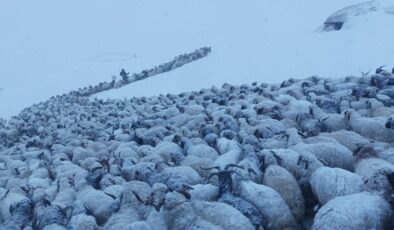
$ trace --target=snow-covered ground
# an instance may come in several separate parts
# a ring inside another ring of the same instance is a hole
[[[301,2],[284,0],[267,1],[203,0],[195,1],[173,0],[162,1],[120,0],[113,1],[97,0],[35,0],[1,0],[0,5],[0,117],[7,118],[18,113],[24,108],[55,95],[102,81],[108,81],[123,68],[132,73],[169,61],[175,56],[203,46],[211,46],[213,51],[208,57],[171,72],[96,96],[103,97],[147,96],[162,93],[176,93],[204,88],[229,82],[235,84],[255,82],[279,82],[290,77],[303,78],[316,74],[326,77],[336,77],[368,71],[385,64],[392,67],[394,58],[393,29],[394,15],[379,11],[355,18],[345,25],[343,30],[323,33],[318,30],[330,14],[349,5],[362,2],[362,0],[305,0]],[[387,1],[382,5],[387,6],[391,1]]]

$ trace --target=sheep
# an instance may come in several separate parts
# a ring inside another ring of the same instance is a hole
[[[274,190],[266,186],[257,184],[251,181],[242,181],[240,184],[238,189],[240,194],[240,197],[253,203],[259,210],[267,221],[268,222],[267,227],[269,229],[284,229],[288,228],[291,229],[296,227],[296,222],[285,200]]]
[[[225,153],[216,158],[216,159],[213,163],[213,167],[225,168],[226,165],[233,164],[237,164],[240,159],[241,155],[241,150],[237,148],[236,148]]]
[[[143,221],[136,221],[134,222],[129,224],[125,226],[122,226],[123,229],[132,230],[151,230],[151,227],[147,222]],[[121,227],[120,225],[119,227]]]
[[[377,153],[378,158],[382,159],[392,164],[394,164],[394,148],[390,147],[388,148],[386,148],[379,151]]]
[[[290,172],[296,178],[300,185],[309,182],[310,177],[314,171],[318,168],[324,165],[312,154],[308,152],[301,152],[299,153],[289,149],[273,149],[269,151],[263,151],[262,156],[265,162],[267,168],[270,160],[272,164],[277,164]]]
[[[247,218],[240,212],[236,209],[224,203],[218,202],[198,201],[194,201],[196,202],[191,202],[192,207],[195,213],[203,218],[208,221],[212,223],[225,229],[233,230],[242,229],[248,229],[253,230],[254,228]]]
[[[33,220],[33,228],[38,229],[43,229],[47,227],[48,226],[56,224],[57,225],[62,226],[66,226],[71,216],[71,209],[67,208],[62,208],[58,206],[54,205],[55,206],[50,206],[46,207],[41,210],[37,213],[36,214]]]
[[[133,222],[140,221],[141,219],[137,212],[132,208],[122,208],[117,212],[112,215],[111,216],[105,224],[104,229],[114,230],[119,229],[124,229],[128,224],[132,224]]]
[[[390,107],[386,107],[384,104],[376,99],[372,98],[367,101],[368,115],[370,117],[388,117],[394,114],[394,109]]]
[[[390,116],[387,120],[385,124],[385,127],[388,129],[394,129],[394,117],[392,116]],[[392,112],[391,114],[393,114]]]
[[[79,229],[94,230],[98,228],[96,221],[93,216],[88,215],[84,214],[73,215],[67,226],[70,229],[75,230]]]
[[[390,205],[383,199],[376,195],[371,194],[367,192],[363,192],[350,195],[340,196],[329,201],[320,209],[318,211],[314,219],[312,230],[323,229],[347,229],[351,230],[362,229],[391,229],[391,219],[392,211]]]
[[[196,171],[201,177],[205,178],[209,177],[209,172],[206,171],[201,168],[207,168],[212,167],[212,162],[210,159],[198,157],[191,155],[187,155],[181,163],[182,166],[186,166],[190,167]]]
[[[230,151],[230,150],[241,151],[241,149],[239,145],[236,141],[227,139],[228,138],[219,138],[217,141],[216,148],[220,155],[224,154]]]
[[[17,229],[15,228],[23,229],[29,225],[32,218],[33,212],[33,206],[31,201],[27,199],[22,199],[15,203],[11,204],[9,211],[10,215],[2,225],[3,225],[3,229]]]
[[[153,181],[156,183],[163,183],[167,185],[170,189],[175,190],[180,188],[184,185],[194,185],[199,183],[203,180],[202,179],[198,173],[193,169],[189,167],[183,166],[177,166],[173,167],[169,167],[165,168],[162,172],[158,173],[153,176]]]
[[[354,110],[350,110],[345,112],[344,117],[345,115],[345,123],[348,128],[349,129],[365,137],[378,141],[386,142],[390,143],[394,142],[394,131],[391,129],[387,129],[385,123],[386,125],[386,119],[381,117],[370,118],[362,117]]]
[[[208,228],[207,227],[214,228],[217,226],[210,223],[202,222],[201,224],[201,218],[195,214],[191,203],[186,200],[181,194],[177,193],[167,193],[165,197],[164,208],[164,213],[166,221],[167,228],[176,230],[187,229],[193,229],[193,228],[197,229],[198,226],[203,225],[200,227],[205,227],[204,229]]]
[[[394,165],[384,160],[377,158],[377,152],[373,147],[366,145],[360,147],[354,151],[355,173],[359,174],[363,179],[368,192],[376,193],[381,196],[385,199],[390,202],[392,201],[392,195],[394,187],[393,188]]]
[[[217,199],[219,191],[219,189],[218,187],[208,183],[209,184],[198,184],[191,187],[193,188],[190,193],[192,201],[193,200],[214,201]]]
[[[203,170],[217,169],[219,171],[211,174],[210,178],[215,175],[218,176],[219,189],[214,187],[210,189],[209,194],[204,195],[203,199],[207,199],[207,195],[211,197],[210,199],[220,199],[217,201],[223,202],[237,209],[250,220],[250,221],[256,228],[261,227],[266,225],[265,219],[258,209],[250,202],[242,199],[238,197],[238,192],[235,187],[232,178],[232,174],[239,174],[233,169],[242,169],[242,167],[235,165],[226,165],[222,171],[219,167],[208,168]],[[198,193],[198,191],[192,191],[192,195]]]
[[[238,166],[239,166],[245,170],[238,171],[242,174],[243,174],[243,178],[248,178],[258,183],[262,181],[262,174],[260,170],[260,161],[259,157],[255,151],[254,147],[250,145],[244,145],[242,150],[244,155],[242,159],[238,164]]]
[[[353,151],[361,145],[369,144],[370,142],[368,139],[352,131],[342,130],[339,131],[327,133],[321,133],[320,135],[332,138],[339,142],[341,144],[346,147],[351,151]]]
[[[264,185],[268,186],[272,188],[280,194],[286,202],[290,210],[294,217],[297,221],[301,221],[303,219],[305,211],[304,202],[303,196],[299,185],[294,177],[290,172],[283,168],[277,165],[271,165],[266,168],[264,175],[264,179],[263,181]]]
[[[294,228],[308,225],[319,208],[342,196],[364,191],[377,194],[391,202],[392,182],[391,135],[392,125],[391,110],[391,75],[383,71],[375,75],[328,80],[314,76],[303,81],[291,79],[281,84],[261,84],[234,86],[226,84],[220,89],[215,88],[176,95],[136,98],[125,100],[89,100],[82,95],[90,88],[57,97],[31,107],[0,127],[0,193],[3,224],[15,221],[9,210],[10,205],[26,199],[34,205],[33,216],[21,221],[30,229],[33,225],[46,229],[109,228],[186,229],[222,229],[230,227],[203,211],[205,207],[219,216],[228,217],[216,209],[228,208],[252,228]],[[364,130],[363,123],[355,120],[356,115],[365,122],[378,121],[379,126],[374,127],[376,134]],[[361,150],[360,146],[367,144],[374,148],[372,153],[367,149]],[[69,213],[61,214],[72,206],[72,217],[68,223]],[[262,200],[261,196],[275,198]],[[273,214],[267,209],[275,207]],[[52,222],[47,217],[55,215]]]
[[[27,203],[31,203],[29,199],[23,194],[20,193],[8,192],[5,197],[0,201],[1,203],[1,210],[2,218],[5,220],[10,219],[12,215],[11,211],[11,207],[19,203],[24,207],[28,207]]]
[[[151,229],[154,230],[168,230],[166,220],[163,212],[158,212],[152,211],[149,215],[147,219],[146,220],[147,223],[150,224]]]
[[[165,141],[162,141],[155,147],[153,155],[154,154],[161,156],[166,162],[173,162],[179,165],[180,161],[181,161],[184,159],[184,155],[182,150],[179,146],[174,143]]]
[[[88,214],[89,213],[95,217],[97,223],[100,225],[105,223],[114,211],[115,212],[120,208],[120,202],[107,195],[103,192],[88,187],[77,194],[77,199],[82,201],[83,204],[86,209]]]
[[[204,144],[197,144],[199,145],[194,145],[189,148],[187,152],[188,156],[196,156],[202,158],[207,158],[214,161],[219,155],[216,151],[215,149]]]
[[[300,153],[304,152],[308,152],[315,155],[317,159],[327,166],[332,167],[337,167],[345,169],[353,172],[352,152],[348,149],[340,144],[323,143],[309,144],[300,143],[290,148]]]
[[[225,203],[235,208],[241,212],[244,216],[248,218],[251,224],[257,229],[262,228],[267,225],[267,221],[263,215],[257,207],[252,203],[237,196],[230,193],[224,193],[226,194],[222,195],[218,201],[219,202]]]
[[[360,176],[356,174],[340,168],[320,167],[313,173],[310,179],[310,182],[313,193],[317,196],[320,204],[323,205],[332,199],[339,196],[349,195],[361,192],[365,190],[364,186],[364,182]]]

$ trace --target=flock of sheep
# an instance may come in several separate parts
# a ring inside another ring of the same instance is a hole
[[[72,94],[54,97],[49,100],[26,109],[20,115],[0,123],[0,229],[139,229],[143,230],[202,229],[390,229],[393,225],[394,145],[394,74],[379,67],[374,74],[338,79],[326,79],[315,76],[302,80],[291,79],[279,84],[257,84],[234,86],[226,83],[221,87],[174,95],[164,95],[118,100],[99,100]]]

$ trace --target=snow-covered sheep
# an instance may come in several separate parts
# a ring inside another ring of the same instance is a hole
[[[267,226],[267,221],[261,212],[253,203],[242,198],[238,196],[234,195],[230,193],[227,193],[220,197],[221,198],[217,201],[225,203],[235,208],[241,212],[244,216],[248,218],[251,224],[257,229],[264,228],[262,227]]]
[[[210,159],[198,157],[191,155],[189,155],[185,157],[181,163],[182,166],[186,166],[190,167],[196,171],[197,171],[200,176],[205,178],[209,177],[210,174],[209,173],[207,170],[203,170],[203,168],[208,168],[212,167],[213,162]]]
[[[353,171],[353,165],[352,152],[341,144],[321,143],[309,144],[300,143],[290,148],[300,153],[308,152],[313,154],[320,161],[325,165],[331,167],[337,167],[352,171]]]
[[[0,225],[2,225],[2,229],[8,230],[9,229],[24,229],[24,228],[29,226],[32,218],[33,210],[33,206],[30,200],[26,199],[22,199],[17,202],[11,204],[8,211],[9,211],[9,218],[5,217],[5,222]]]
[[[361,176],[364,181],[365,186],[368,191],[375,193],[390,201],[392,200],[393,186],[394,165],[382,159],[377,158],[377,153],[373,147],[369,146],[361,146],[354,151],[355,165],[355,173]]]
[[[378,141],[386,142],[390,143],[394,142],[394,130],[386,128],[386,119],[382,117],[376,117],[372,118],[362,117],[354,110],[350,110],[345,112],[345,123],[349,130],[351,130],[365,137]]]
[[[213,201],[215,201],[218,196],[219,189],[218,187],[208,183],[209,184],[198,184],[191,187],[194,188],[190,191],[191,199],[194,200]]]
[[[288,228],[291,229],[296,227],[296,222],[285,200],[281,196],[281,195],[271,188],[263,185],[257,184],[251,181],[244,181],[240,183],[238,190],[239,189],[240,196],[244,199],[249,201],[255,205],[263,215],[268,222],[266,227],[269,229],[284,229]]]
[[[366,138],[362,136],[355,132],[351,131],[343,130],[327,133],[321,133],[320,135],[328,137],[333,138],[341,144],[346,147],[350,150],[353,151],[361,145],[365,145],[371,142]]]
[[[104,227],[106,229],[113,230],[120,229],[124,229],[128,224],[132,224],[133,222],[140,221],[141,219],[139,215],[133,208],[129,208],[125,209],[122,208],[117,212],[111,215],[111,216],[105,224]]]
[[[93,216],[87,215],[83,213],[84,214],[73,215],[67,226],[70,229],[75,230],[80,229],[93,230],[98,228],[95,218]]]
[[[239,145],[236,141],[227,139],[228,138],[220,138],[217,140],[216,149],[218,150],[219,154],[223,154],[228,152],[231,150],[235,150],[240,152],[241,150],[240,146]]]
[[[189,167],[183,166],[176,166],[174,167],[169,167],[165,168],[162,172],[158,173],[153,176],[153,181],[156,183],[163,183],[167,185],[170,189],[175,190],[183,187],[183,185],[187,185],[189,186],[197,184],[202,182],[202,179],[198,173],[193,169]]]
[[[219,155],[216,151],[216,150],[209,146],[204,144],[197,144],[199,145],[194,145],[189,148],[187,152],[188,155],[190,156],[194,156],[202,158],[207,158],[214,161]]]
[[[366,192],[349,195],[341,196],[333,199],[326,203],[316,214],[312,228],[313,230],[322,229],[347,229],[351,230],[366,229],[390,229],[392,220],[391,219],[392,211],[390,205],[385,200],[378,196]]]
[[[321,205],[323,205],[333,198],[340,196],[349,195],[357,193],[364,191],[364,183],[362,179],[359,175],[340,168],[321,167],[315,171],[310,178],[310,182],[313,192],[317,197]]]
[[[191,203],[195,213],[203,218],[208,221],[225,229],[233,230],[244,229],[248,229],[253,230],[254,228],[247,218],[239,211],[231,206],[224,203],[218,202],[198,201],[191,202]]]
[[[81,200],[88,213],[94,216],[98,224],[102,224],[106,222],[111,215],[118,210],[120,206],[120,202],[114,199],[103,192],[96,190],[92,188],[87,188],[77,193],[77,200]]]
[[[264,185],[271,187],[281,195],[288,205],[290,210],[294,217],[297,221],[301,221],[304,217],[305,209],[303,196],[299,185],[294,177],[290,172],[283,168],[277,165],[271,165],[267,167],[264,173],[264,182],[263,180]]]
[[[311,153],[307,152],[303,152],[299,153],[289,149],[273,149],[269,151],[265,150],[264,149],[263,153],[263,158],[268,167],[269,164],[277,164],[289,171],[296,178],[300,185],[309,182],[309,178],[316,169],[324,165]]]
[[[37,229],[43,229],[48,227],[52,225],[65,226],[67,225],[71,216],[72,212],[71,208],[62,208],[58,206],[54,205],[52,205],[42,209],[35,213],[35,216],[33,220],[33,227]]]

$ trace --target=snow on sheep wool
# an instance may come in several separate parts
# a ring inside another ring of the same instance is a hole
[[[226,84],[221,88],[215,87],[198,91],[119,100],[101,100],[87,97],[88,90],[53,97],[49,100],[30,107],[0,125],[0,229],[152,229],[156,230],[181,229],[391,229],[394,182],[394,170],[392,98],[394,75],[384,70],[376,74],[338,79],[326,79],[315,76],[302,80],[291,79],[280,84],[257,84],[237,86]],[[103,84],[103,90],[111,86]]]

